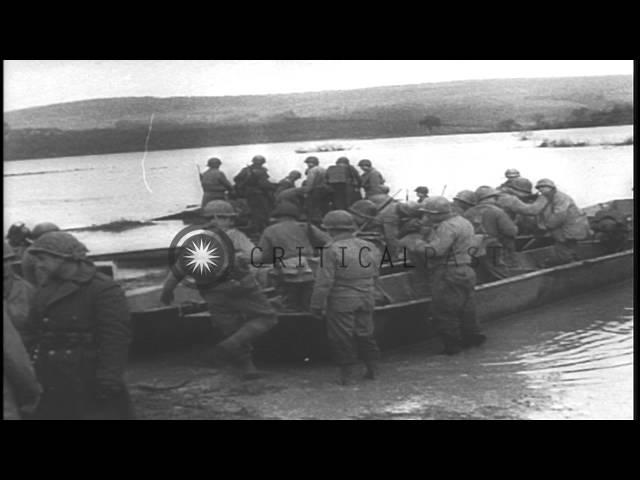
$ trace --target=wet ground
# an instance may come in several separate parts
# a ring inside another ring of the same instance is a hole
[[[243,382],[233,370],[205,368],[199,365],[193,353],[182,353],[163,358],[138,362],[131,366],[128,378],[139,418],[146,419],[633,419],[633,285],[630,281],[489,323],[484,327],[489,339],[485,345],[452,357],[438,355],[439,345],[437,341],[384,353],[380,379],[373,381],[362,380],[355,386],[343,387],[336,384],[336,369],[330,365],[263,365],[267,378]]]

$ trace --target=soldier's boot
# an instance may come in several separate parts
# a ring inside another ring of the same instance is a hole
[[[442,339],[444,346],[443,354],[450,355],[455,355],[459,353],[463,350],[462,343],[459,338],[453,336],[447,335],[443,335]]]
[[[238,364],[241,369],[241,375],[244,380],[253,380],[263,378],[265,375],[265,373],[258,370],[255,365],[250,355],[247,355],[239,359]]]
[[[348,386],[356,384],[356,365],[352,364],[350,365],[344,365],[340,367],[339,372],[339,376],[338,383],[343,386]]]
[[[370,380],[375,380],[379,375],[379,366],[377,361],[373,360],[368,360],[370,361],[365,361],[366,368],[366,372],[365,373],[364,378]]]

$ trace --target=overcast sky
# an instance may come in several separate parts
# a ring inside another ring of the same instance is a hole
[[[471,79],[556,77],[633,74],[633,61],[607,60],[599,61],[533,60],[501,61],[421,60],[313,60],[221,60],[201,61],[187,60],[4,60],[4,111],[65,102],[98,98],[133,96],[169,97],[174,96],[214,96],[297,92],[361,88],[386,85],[396,85]]]

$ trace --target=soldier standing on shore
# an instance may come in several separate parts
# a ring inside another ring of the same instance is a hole
[[[356,227],[352,217],[347,211],[337,210],[325,214],[322,225],[333,239],[326,247],[323,257],[323,263],[317,273],[311,303],[311,312],[318,317],[326,316],[328,337],[334,360],[340,367],[339,384],[349,385],[354,383],[356,363],[360,357],[366,365],[365,379],[375,379],[378,373],[379,349],[374,337],[374,328],[373,319],[375,282],[379,274],[379,265],[380,259],[374,245],[353,235]]]

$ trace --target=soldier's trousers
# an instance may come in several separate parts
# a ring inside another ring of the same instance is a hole
[[[214,328],[219,328],[225,339],[217,345],[232,352],[239,358],[245,358],[251,354],[253,341],[276,325],[277,321],[276,313],[266,297],[257,287],[240,294],[220,291],[202,292],[202,297],[207,302]]]
[[[466,264],[457,266],[439,266],[430,271],[432,300],[431,309],[438,334],[445,339],[455,342],[461,341],[464,336],[481,333],[477,320],[474,293],[474,288],[476,281],[476,275],[472,268]]]
[[[550,267],[564,264],[579,260],[578,249],[578,244],[577,240],[570,239],[563,242],[556,241],[554,245],[553,255],[544,260],[544,267]]]
[[[373,310],[372,301],[354,305],[354,309],[347,311],[337,311],[329,307],[327,311],[327,331],[329,343],[333,359],[340,367],[357,363],[359,358],[368,364],[377,361],[381,355],[374,337]]]

